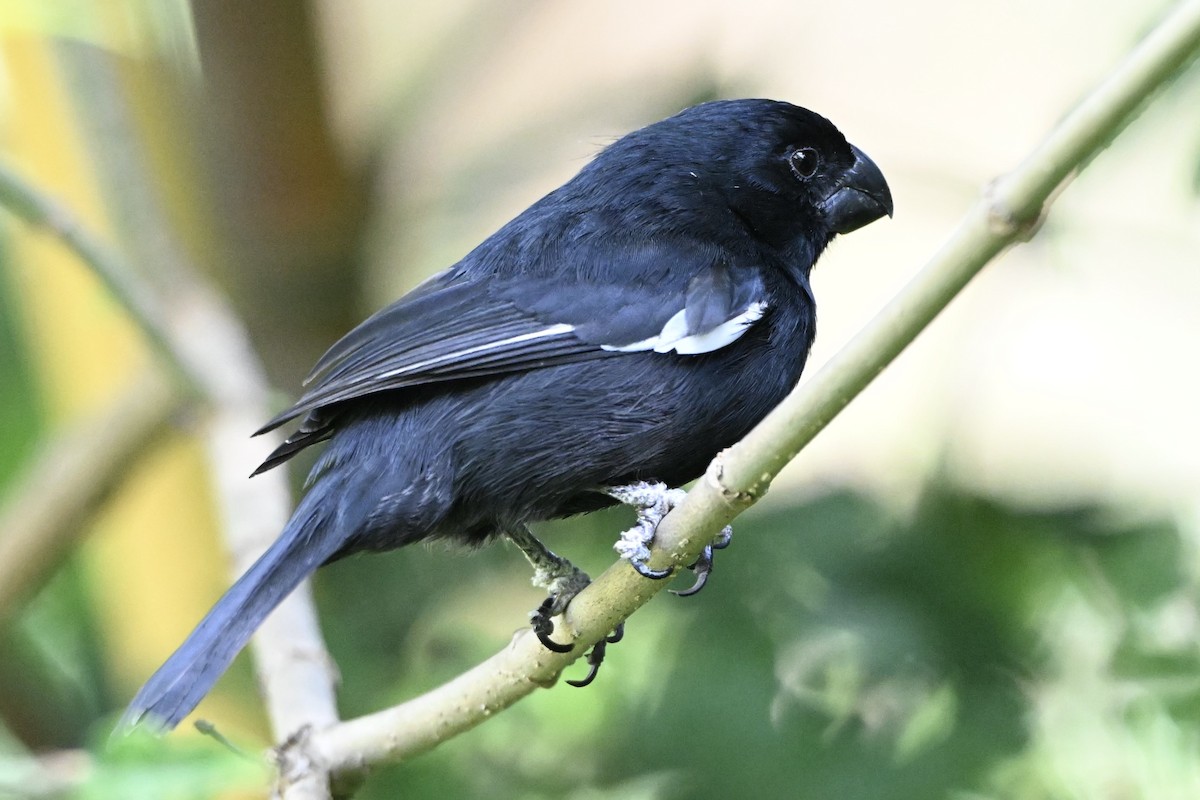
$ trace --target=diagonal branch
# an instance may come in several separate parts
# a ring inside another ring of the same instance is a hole
[[[1077,107],[1015,171],[995,182],[914,280],[822,370],[800,386],[739,444],[719,455],[685,501],[665,519],[655,535],[658,548],[650,564],[655,567],[687,565],[725,524],[764,494],[772,478],[920,333],[987,262],[1033,230],[1052,193],[1094,156],[1133,118],[1141,104],[1191,60],[1200,48],[1200,0],[1185,0]],[[473,726],[537,689],[552,684],[560,671],[657,593],[665,582],[644,580],[623,563],[615,564],[572,601],[554,638],[561,641],[569,630],[577,647],[569,654],[550,653],[527,631],[517,635],[506,649],[450,682],[399,706],[313,732],[311,739],[284,750],[283,757],[318,764],[335,773],[353,772],[381,762],[406,760]]]
[[[30,226],[47,230],[65,246],[97,276],[111,295],[140,330],[163,363],[194,392],[198,390],[197,376],[190,374],[185,363],[177,357],[163,308],[149,286],[136,280],[132,271],[112,252],[86,230],[74,215],[48,195],[40,191],[4,164],[0,164],[0,205]]]

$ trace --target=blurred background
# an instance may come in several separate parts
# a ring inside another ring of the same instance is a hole
[[[779,478],[766,500],[742,518],[706,592],[688,601],[662,596],[634,617],[592,688],[546,690],[410,764],[374,772],[359,797],[618,798],[1200,798],[1200,414],[1200,180],[1200,74],[1192,68],[1066,190],[1034,240],[1002,257]],[[1161,16],[1165,4],[1024,0],[1003,4],[857,2],[489,2],[81,0],[0,2],[0,165],[50,197],[152,283],[169,285],[180,263],[205,273],[242,317],[284,406],[317,356],[351,325],[457,258],[623,133],[709,98],[767,95],[828,115],[889,176],[897,215],[835,243],[814,272],[821,330],[809,369],[817,369],[920,267],[991,178],[1013,167]],[[16,607],[0,608],[0,796],[193,798],[262,796],[262,773],[186,725],[163,741],[106,742],[122,706],[214,601],[229,580],[196,411],[111,468],[119,478]],[[320,613],[340,674],[344,718],[417,696],[502,647],[540,599],[520,554],[500,545],[470,555],[438,547],[347,560],[322,571],[315,584]],[[52,236],[23,224],[0,209],[0,498],[10,512],[23,506],[17,483],[44,450],[128,393],[155,363],[141,336],[93,275]],[[270,743],[245,655],[197,712],[250,751]],[[594,574],[612,562],[611,542],[628,519],[617,511],[544,527],[548,544]]]

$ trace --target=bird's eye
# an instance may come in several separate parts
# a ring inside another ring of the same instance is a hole
[[[795,175],[802,180],[806,180],[812,177],[818,169],[820,158],[816,151],[812,148],[801,148],[792,152],[788,158],[790,167]]]

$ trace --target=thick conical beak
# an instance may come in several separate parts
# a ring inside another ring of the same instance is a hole
[[[864,226],[884,216],[892,217],[893,204],[889,188],[882,173],[872,160],[858,148],[850,145],[856,161],[844,174],[836,189],[821,203],[831,230],[840,234],[848,233]]]

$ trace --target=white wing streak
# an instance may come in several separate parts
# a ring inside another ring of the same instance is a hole
[[[488,351],[501,349],[525,342],[557,336],[572,332],[575,326],[567,324],[558,324],[547,328],[506,338],[443,354],[423,361],[407,364],[401,367],[383,372],[372,377],[376,379],[384,379],[420,371],[444,362],[461,360],[465,357],[488,353]]]
[[[657,335],[626,345],[600,345],[605,351],[623,352],[654,351],[660,353],[676,352],[685,355],[700,354],[715,351],[737,340],[751,325],[762,317],[768,307],[765,301],[754,301],[741,313],[708,330],[688,333],[685,308],[669,318]]]

